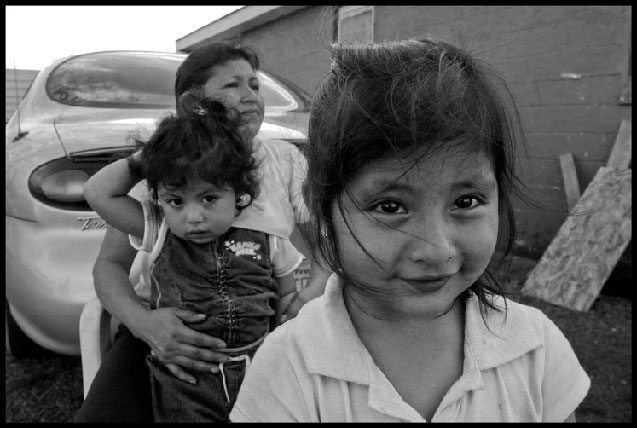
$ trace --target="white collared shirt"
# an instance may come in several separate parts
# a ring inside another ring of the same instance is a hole
[[[403,400],[376,364],[358,337],[344,304],[342,290],[337,277],[333,274],[328,281],[324,295],[305,305],[296,318],[279,327],[269,335],[257,353],[247,374],[230,417],[232,421],[396,422],[401,421],[427,422],[420,414]],[[431,421],[467,422],[550,421],[561,422],[571,414],[585,397],[590,386],[590,380],[579,363],[568,341],[557,327],[538,309],[508,301],[506,323],[502,312],[488,311],[489,331],[480,314],[477,297],[467,299],[463,373],[445,395]]]
[[[302,192],[302,185],[307,173],[307,162],[302,153],[292,144],[286,141],[270,139],[264,141],[257,136],[253,141],[254,147],[254,156],[259,165],[260,191],[258,197],[234,220],[233,227],[256,230],[288,239],[292,233],[295,223],[306,223],[309,219],[309,213],[306,207]]]

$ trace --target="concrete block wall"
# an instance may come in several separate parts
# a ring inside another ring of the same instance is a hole
[[[599,168],[606,163],[622,119],[631,116],[631,106],[619,103],[630,44],[629,31],[631,8],[627,6],[405,6],[375,6],[374,41],[395,40],[418,35],[429,35],[457,42],[464,39],[466,46],[500,70],[509,84],[519,106],[527,136],[528,158],[521,161],[522,174],[532,196],[540,206],[517,203],[516,211],[519,240],[516,244],[532,254],[539,255],[551,241],[568,214],[559,159],[560,154],[569,152],[574,155],[579,183],[582,193]]]
[[[5,120],[5,125],[9,121],[20,101],[33,80],[39,72],[38,70],[15,69],[6,69],[5,108],[6,113]]]
[[[330,58],[328,49],[332,39],[332,8],[325,6],[315,6],[306,8],[241,34],[241,44],[253,46],[260,54],[262,66],[265,70],[271,71],[291,81],[306,91],[311,94],[329,66]]]
[[[408,37],[428,35],[456,42],[464,40],[468,49],[500,70],[507,81],[518,103],[527,135],[528,155],[521,159],[521,169],[524,180],[538,205],[516,204],[518,247],[531,255],[539,256],[551,241],[568,214],[558,156],[568,151],[574,155],[579,183],[582,192],[600,167],[606,163],[622,119],[631,116],[631,105],[620,105],[619,99],[624,83],[630,47],[630,6],[374,6],[374,41],[400,40]],[[262,54],[263,67],[283,76],[312,93],[329,65],[328,47],[332,40],[333,8],[326,6],[312,6],[241,34],[241,42],[255,47]]]

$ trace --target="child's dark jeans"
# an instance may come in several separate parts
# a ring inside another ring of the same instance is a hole
[[[165,366],[150,355],[146,358],[151,375],[151,384],[153,400],[154,422],[229,422],[229,415],[235,401],[250,361],[255,352],[257,347],[247,353],[247,360],[225,362],[219,373],[192,373],[197,379],[197,384],[192,385],[173,376]]]
[[[193,385],[178,379],[160,362],[151,355],[146,358],[151,374],[154,415],[155,422],[227,422],[241,383],[250,360],[263,339],[274,326],[275,310],[279,296],[277,284],[272,275],[268,237],[265,233],[244,229],[231,228],[226,234],[209,244],[201,245],[182,240],[168,232],[163,246],[151,269],[151,306],[155,308],[162,307],[176,307],[206,314],[207,318],[201,322],[187,324],[193,329],[224,340],[227,347],[223,352],[232,357],[244,359],[224,363],[219,373],[191,372],[197,379],[197,384]]]

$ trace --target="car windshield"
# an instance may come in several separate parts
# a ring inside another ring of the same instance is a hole
[[[174,86],[176,71],[187,55],[150,52],[102,52],[76,56],[62,63],[53,70],[48,78],[46,87],[49,98],[66,105],[111,108],[175,108]],[[298,109],[301,99],[295,95],[271,76],[259,71],[260,86],[266,111],[290,111]]]
[[[175,108],[174,86],[176,71],[185,57],[181,55],[139,52],[122,53],[102,52],[74,57],[64,62],[52,71],[47,82],[47,92],[52,99],[64,104],[76,106],[127,108]]]

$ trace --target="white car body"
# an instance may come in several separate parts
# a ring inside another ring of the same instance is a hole
[[[159,119],[174,107],[174,95],[172,107],[154,106],[139,108],[93,105],[71,105],[51,99],[51,84],[47,85],[48,77],[76,61],[80,64],[96,64],[104,58],[115,63],[115,59],[136,57],[132,61],[143,65],[157,58],[176,69],[186,56],[181,54],[122,51],[111,51],[68,57],[56,61],[39,73],[6,127],[6,226],[6,318],[7,346],[15,356],[27,355],[21,333],[41,347],[60,354],[80,355],[78,321],[84,304],[95,295],[92,276],[92,268],[104,236],[105,224],[84,202],[77,199],[83,188],[83,180],[113,159],[112,154],[122,150],[124,155],[130,151],[128,136],[142,129],[150,135]],[[294,92],[271,76],[260,72],[266,108],[265,120],[260,133],[261,138],[287,139],[297,143],[307,138],[302,130],[306,119],[307,99],[296,87]],[[282,95],[279,106],[269,105],[266,89]],[[163,92],[173,92],[174,72],[170,69],[159,72],[173,76]],[[64,79],[72,83],[76,77],[70,72]]]

